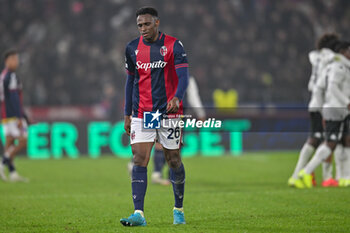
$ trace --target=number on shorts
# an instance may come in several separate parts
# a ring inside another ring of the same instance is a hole
[[[178,127],[174,128],[176,129],[170,128],[169,127],[168,132],[170,132],[167,138],[168,139],[174,139],[174,135],[176,139],[180,137],[180,128]]]

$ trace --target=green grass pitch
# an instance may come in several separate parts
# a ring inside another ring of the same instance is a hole
[[[246,154],[240,157],[229,156],[212,158],[197,157],[184,159],[186,171],[186,187],[184,205],[187,225],[176,226],[172,225],[172,216],[173,196],[171,187],[166,187],[149,184],[145,202],[145,213],[148,227],[126,228],[119,223],[119,219],[128,216],[132,211],[131,186],[126,167],[128,160],[107,156],[97,159],[57,160],[35,161],[21,158],[16,161],[19,172],[31,179],[29,184],[18,183],[14,184],[0,182],[0,233],[16,232],[165,232],[350,232],[350,188],[317,188],[310,190],[299,190],[288,188],[286,183],[296,162],[297,153],[275,152],[267,153]],[[318,169],[318,183],[320,183],[320,173]]]

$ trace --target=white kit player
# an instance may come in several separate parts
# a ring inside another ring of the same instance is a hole
[[[288,181],[288,185],[291,187],[303,186],[303,184],[298,178],[298,174],[302,168],[306,165],[315,151],[324,139],[322,116],[321,112],[324,101],[324,90],[315,84],[321,79],[324,69],[329,63],[333,61],[335,54],[333,51],[339,39],[337,34],[326,34],[319,38],[317,45],[317,50],[311,51],[309,54],[309,59],[312,66],[312,73],[308,85],[308,89],[311,93],[311,97],[308,110],[310,117],[310,134],[300,153],[297,164],[295,168],[292,176]],[[334,186],[338,184],[332,177],[332,165],[331,159],[323,162],[323,186]]]
[[[317,85],[325,89],[325,97],[322,112],[323,117],[325,121],[325,133],[326,141],[322,145],[318,147],[314,156],[308,164],[299,173],[299,177],[303,184],[304,185],[297,188],[312,188],[312,178],[311,174],[321,163],[329,158],[339,142],[341,142],[344,147],[335,154],[339,179],[339,186],[347,186],[350,179],[350,158],[350,145],[349,122],[350,96],[350,42],[339,42],[337,45],[335,50],[339,53],[334,58],[333,62],[327,65],[324,70],[324,83],[322,79],[317,82]]]

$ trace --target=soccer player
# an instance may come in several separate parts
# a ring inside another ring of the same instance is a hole
[[[312,73],[308,84],[308,88],[311,93],[311,99],[309,103],[309,111],[311,127],[309,137],[300,152],[297,164],[295,168],[292,176],[288,181],[288,185],[292,187],[303,186],[303,183],[298,178],[298,174],[302,168],[306,165],[317,148],[324,141],[321,109],[324,101],[324,90],[320,90],[319,86],[315,85],[320,78],[325,66],[333,60],[334,52],[335,47],[339,40],[338,34],[324,34],[317,42],[317,50],[311,51],[309,54],[309,59],[312,66]],[[331,159],[323,162],[323,186],[336,186],[337,182],[332,177],[332,162]]]
[[[348,128],[344,128],[343,136],[341,135],[343,128],[343,124],[349,126],[349,118],[348,116],[350,108],[350,42],[341,42],[336,46],[336,50],[339,54],[336,55],[332,63],[326,66],[325,71],[325,83],[323,84],[318,82],[317,85],[324,85],[325,93],[325,99],[322,112],[325,123],[326,142],[319,146],[314,156],[308,164],[299,172],[299,176],[306,188],[312,188],[312,178],[311,174],[322,161],[327,160],[331,155],[342,136],[342,141],[344,147],[343,151],[346,158],[350,157],[350,132]],[[350,178],[350,174],[347,174],[350,169],[346,169],[344,176]],[[343,165],[347,165],[348,161]],[[302,186],[297,188],[303,188]]]
[[[10,173],[9,176],[9,180],[13,182],[26,182],[29,180],[17,174],[14,164],[14,159],[17,153],[27,146],[27,124],[22,104],[22,85],[19,78],[15,72],[19,65],[19,58],[17,50],[9,50],[4,54],[5,68],[1,74],[0,92],[1,102],[1,109],[2,123],[5,131],[6,141],[4,155],[0,167],[0,176],[4,181],[8,181],[4,169],[6,165]],[[19,140],[17,144],[15,144],[15,140]]]
[[[185,224],[183,204],[185,177],[185,171],[181,159],[179,150],[181,135],[181,130],[177,127],[170,125],[161,125],[159,129],[151,128],[143,128],[143,116],[152,111],[153,120],[165,117],[169,114],[182,114],[182,99],[185,93],[188,83],[188,67],[187,56],[180,41],[159,31],[159,27],[160,21],[156,9],[149,7],[143,7],[136,11],[136,21],[139,32],[141,36],[127,44],[125,55],[126,59],[127,78],[125,90],[125,117],[124,127],[127,133],[130,137],[134,164],[132,172],[132,196],[134,204],[134,213],[127,218],[123,218],[119,221],[125,226],[146,226],[146,221],[144,215],[144,201],[147,185],[147,166],[149,161],[152,148],[156,139],[162,144],[166,160],[170,169],[170,178],[173,186],[173,190],[175,198],[175,205],[173,210],[174,224]],[[164,119],[168,123],[174,119]]]

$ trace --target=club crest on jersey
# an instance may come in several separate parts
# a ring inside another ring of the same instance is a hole
[[[160,49],[160,53],[163,57],[164,56],[167,54],[167,50],[166,46],[162,46]]]

